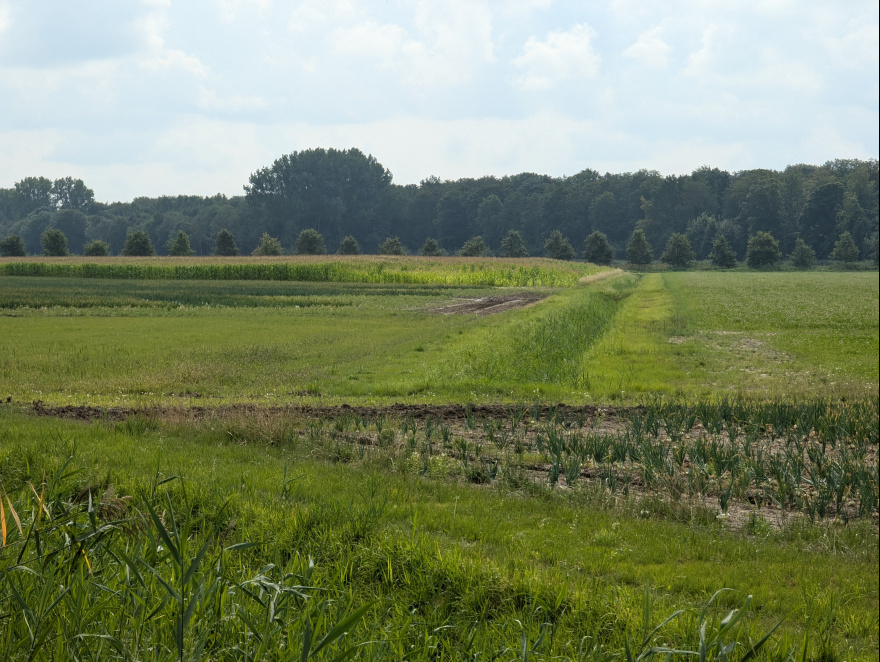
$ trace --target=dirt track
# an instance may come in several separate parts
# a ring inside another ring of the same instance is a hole
[[[444,315],[459,314],[475,314],[480,316],[498,313],[531,305],[546,298],[547,294],[535,292],[522,292],[512,295],[457,299],[452,303],[434,309],[433,312]]]

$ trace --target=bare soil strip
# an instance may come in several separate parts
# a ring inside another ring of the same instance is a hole
[[[120,421],[133,416],[148,416],[160,418],[186,416],[190,418],[200,418],[221,414],[286,415],[328,419],[348,415],[364,417],[412,418],[416,420],[434,419],[450,422],[464,421],[469,414],[475,418],[508,418],[516,406],[507,404],[443,405],[404,404],[398,403],[382,406],[320,405],[294,405],[275,407],[244,404],[212,407],[144,407],[140,408],[102,407],[82,405],[47,406],[40,401],[34,401],[31,406],[36,415],[84,421],[101,420]],[[574,406],[561,404],[538,406],[542,419],[556,413],[569,417],[583,415],[587,420],[597,416],[617,418],[639,407],[618,407]],[[535,413],[534,406],[528,405],[528,413]]]
[[[499,313],[514,309],[526,307],[544,299],[549,295],[545,293],[528,292],[511,295],[475,298],[457,299],[452,303],[433,309],[435,313],[443,315],[460,314],[475,314],[480,316]]]

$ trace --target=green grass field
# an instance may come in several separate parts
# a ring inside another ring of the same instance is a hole
[[[693,272],[618,276],[568,288],[497,288],[431,285],[249,281],[162,281],[3,277],[0,298],[0,383],[14,400],[110,404],[126,401],[161,403],[195,395],[207,402],[249,401],[276,404],[306,393],[343,401],[513,401],[549,398],[565,402],[636,402],[652,393],[693,399],[729,394],[769,397],[864,396],[878,394],[878,284],[871,273],[735,273]],[[456,299],[525,292],[550,298],[527,308],[487,316],[438,314],[438,310]]]
[[[607,660],[701,648],[707,659],[743,659],[781,621],[755,654],[758,659],[875,660],[878,654],[878,280],[875,273],[612,272],[550,261],[435,260],[325,259],[107,260],[103,271],[89,271],[87,260],[4,260],[0,266],[0,399],[0,470],[0,646],[10,659],[224,659]],[[29,402],[50,408],[83,405],[97,409],[58,409],[90,420],[82,422],[36,415]],[[417,415],[403,405],[424,405],[436,413]]]

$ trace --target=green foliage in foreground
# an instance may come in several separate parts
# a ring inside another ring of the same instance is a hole
[[[0,554],[0,644],[10,660],[204,659],[427,660],[604,660],[687,650],[706,659],[870,659],[877,647],[877,535],[870,528],[790,526],[778,533],[759,527],[732,534],[705,516],[667,522],[660,500],[605,499],[593,490],[576,488],[563,492],[518,487],[513,475],[497,491],[451,483],[433,473],[421,474],[419,456],[406,443],[377,448],[356,442],[367,425],[390,432],[388,421],[267,420],[256,416],[211,417],[201,422],[161,424],[146,418],[90,425],[43,420],[0,411],[0,477],[7,488],[3,514],[6,534]]]
[[[330,260],[323,262],[260,262],[187,264],[85,263],[0,263],[0,275],[19,276],[162,280],[246,280],[463,285],[510,287],[569,287],[575,285],[580,277],[601,271],[592,265],[524,265],[496,260],[486,261],[429,263],[413,261],[353,260]]]

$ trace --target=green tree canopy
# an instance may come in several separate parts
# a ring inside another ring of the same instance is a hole
[[[169,256],[188,256],[193,254],[195,252],[191,249],[189,236],[183,230],[179,230],[175,238],[169,242],[167,247]]]
[[[605,234],[597,230],[591,233],[585,240],[583,256],[586,261],[600,265],[608,265],[612,264],[614,257],[614,250]]]
[[[245,188],[247,201],[250,208],[259,212],[269,233],[281,239],[283,243],[289,243],[300,224],[307,224],[327,238],[333,245],[348,233],[363,236],[369,234],[381,217],[383,200],[391,184],[392,174],[372,156],[368,156],[355,148],[344,150],[315,148],[280,156],[271,166],[263,168],[252,174]]]
[[[509,258],[524,258],[530,255],[520,233],[515,230],[509,230],[506,236],[502,239],[501,246],[501,256]]]
[[[564,237],[560,230],[553,230],[545,241],[544,248],[545,255],[553,259],[564,260],[575,260],[576,254],[567,237]]]
[[[283,254],[283,249],[279,240],[264,232],[261,236],[259,244],[251,254],[255,256],[278,256]]]
[[[747,248],[746,261],[749,267],[754,269],[774,267],[782,257],[778,242],[769,232],[759,231],[749,239]]]
[[[802,238],[797,238],[793,249],[790,255],[791,262],[797,269],[809,269],[814,265],[815,259],[815,251],[804,242]]]
[[[477,257],[484,256],[488,250],[482,236],[475,236],[465,242],[459,251],[459,255],[465,257]]]
[[[12,234],[0,241],[0,256],[5,257],[22,257],[26,256],[25,246],[20,236],[16,234]]]
[[[47,256],[65,256],[69,255],[68,244],[67,238],[62,231],[55,228],[50,228],[43,232],[40,239],[42,247],[42,255]]]
[[[720,268],[735,268],[737,263],[736,254],[727,239],[725,235],[721,234],[715,240],[713,244],[712,251],[708,257],[713,265]]]
[[[224,228],[219,231],[216,240],[215,245],[214,254],[218,256],[238,256],[240,252],[234,237],[231,232]]]
[[[406,255],[406,250],[400,241],[398,237],[387,237],[378,248],[378,254],[383,255]]]
[[[90,257],[105,257],[110,255],[110,248],[108,243],[102,240],[96,239],[85,244],[83,250],[83,255]]]
[[[877,231],[865,238],[864,245],[867,259],[872,260],[875,266],[880,265],[880,236]]]
[[[643,230],[637,228],[632,234],[626,248],[626,257],[628,262],[637,265],[647,265],[651,263],[653,259],[653,250]]]
[[[128,235],[125,241],[121,254],[124,256],[150,256],[155,255],[155,250],[148,233],[142,230],[135,230]]]
[[[337,252],[340,255],[357,255],[361,254],[361,250],[359,242],[351,235],[346,235],[340,242]]]
[[[667,242],[666,247],[660,259],[662,262],[674,267],[685,268],[691,265],[695,258],[695,254],[687,237],[682,234],[677,233],[673,233]]]
[[[852,237],[850,231],[843,231],[836,242],[830,256],[832,260],[846,264],[857,261],[859,257],[859,250]]]
[[[446,254],[445,250],[441,248],[437,240],[433,238],[427,238],[417,254],[424,256],[430,256],[435,257],[442,256]]]
[[[316,229],[311,228],[302,230],[299,234],[295,244],[296,255],[322,255],[326,254],[326,247],[324,238]]]

